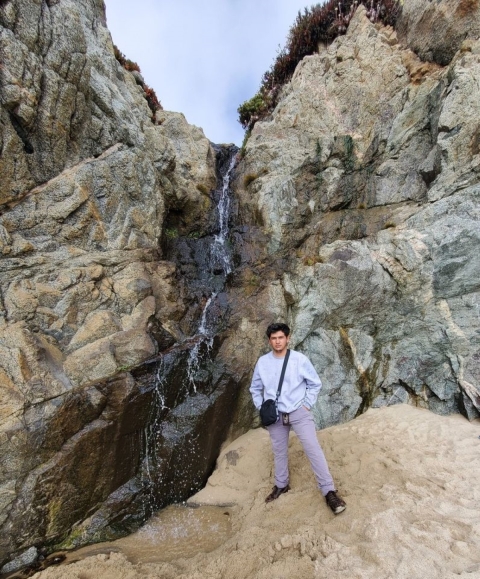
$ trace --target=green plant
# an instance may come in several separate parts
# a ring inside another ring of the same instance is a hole
[[[246,130],[244,136],[240,150],[240,156],[242,159],[245,155],[246,151],[246,145],[249,138],[251,134],[251,130]]]
[[[169,239],[174,239],[178,237],[179,236],[178,231],[176,228],[167,228],[164,230],[165,236]]]
[[[129,370],[131,367],[131,365],[123,365],[118,367],[117,368],[117,372],[123,372]]]
[[[366,209],[366,204],[362,202],[362,204],[361,202],[358,206],[358,209]]]
[[[188,233],[188,238],[195,239],[199,239],[201,235],[200,232],[196,231],[195,231]]]
[[[269,99],[267,98],[267,94],[263,94],[259,92],[250,99],[239,106],[237,110],[239,114],[239,121],[244,129],[251,130],[255,122],[267,114],[269,109]]]

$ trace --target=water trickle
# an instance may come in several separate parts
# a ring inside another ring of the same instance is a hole
[[[217,293],[213,292],[207,301],[204,307],[199,327],[197,333],[198,338],[194,345],[190,350],[187,365],[187,376],[195,394],[197,391],[195,379],[200,369],[200,349],[203,344],[206,344],[207,354],[208,355],[213,344],[213,336],[209,334],[207,326],[207,314],[209,306],[216,297]]]
[[[218,205],[219,227],[219,232],[214,237],[214,242],[212,248],[212,257],[221,264],[222,270],[225,276],[229,274],[232,270],[231,263],[231,258],[227,248],[228,228],[230,205],[230,184],[231,176],[235,166],[236,157],[232,156],[227,170],[223,177],[222,188],[220,198]]]
[[[158,434],[163,417],[169,409],[166,404],[165,383],[166,374],[164,358],[160,358],[157,366],[156,373],[155,386],[153,390],[153,399],[151,416],[149,422],[144,431],[144,435],[146,450],[143,465],[143,478],[146,494],[146,503],[143,508],[147,512],[156,510],[157,504],[155,489],[156,470],[158,466],[158,461],[160,440]]]
[[[202,346],[206,346],[204,355],[208,358],[213,342],[215,330],[215,320],[210,321],[208,317],[209,309],[226,283],[226,278],[232,269],[230,253],[227,244],[229,230],[230,194],[230,183],[236,160],[236,150],[231,150],[230,159],[223,172],[219,200],[217,207],[217,213],[218,233],[214,234],[213,242],[210,249],[210,269],[212,276],[212,284],[214,288],[204,306],[199,326],[196,334],[197,340],[190,351],[187,366],[187,376],[194,393],[197,393],[196,380],[202,362],[201,355]]]
[[[215,457],[211,455],[213,446],[199,420],[214,404],[219,394],[212,383],[212,362],[215,356],[214,343],[223,317],[226,302],[224,292],[227,278],[232,269],[229,244],[230,186],[236,159],[236,148],[217,147],[218,179],[219,186],[212,196],[217,200],[215,221],[215,229],[210,236],[199,238],[184,237],[171,242],[172,259],[186,247],[197,262],[192,264],[199,274],[195,278],[184,277],[192,293],[203,306],[196,330],[192,336],[170,349],[169,353],[160,357],[153,389],[152,412],[149,425],[145,432],[145,455],[142,467],[142,480],[145,491],[144,511],[147,516],[170,502],[184,499],[201,487],[214,463]],[[179,275],[183,275],[180,258]]]

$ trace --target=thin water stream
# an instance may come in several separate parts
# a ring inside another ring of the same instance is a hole
[[[232,270],[230,253],[227,247],[227,242],[229,230],[228,226],[230,205],[230,184],[231,176],[235,166],[236,156],[232,154],[228,166],[222,177],[222,183],[219,201],[217,206],[218,224],[218,231],[215,235],[210,250],[210,267],[214,288],[206,301],[196,335],[198,339],[190,350],[187,369],[188,380],[194,392],[197,392],[195,380],[201,364],[200,353],[202,346],[206,345],[207,356],[213,344],[215,329],[215,320],[208,319],[209,308],[218,296],[219,291],[223,289],[227,276]],[[220,284],[218,280],[214,276],[220,276]]]
[[[192,426],[195,416],[207,411],[215,399],[215,388],[209,385],[212,362],[212,350],[219,325],[218,316],[222,309],[222,294],[225,290],[227,277],[232,270],[230,250],[228,244],[230,204],[230,184],[235,166],[237,149],[233,147],[222,150],[219,146],[217,156],[219,185],[213,195],[217,200],[215,233],[202,240],[187,239],[194,255],[197,251],[197,245],[207,254],[201,272],[201,283],[196,288],[199,303],[204,303],[195,334],[178,347],[183,349],[183,369],[174,369],[177,392],[173,398],[170,391],[172,370],[167,361],[161,357],[158,362],[153,391],[153,399],[150,422],[144,433],[146,452],[143,463],[143,484],[146,490],[145,499],[145,513],[154,513],[166,503],[159,496],[159,488],[170,497],[169,502],[185,499],[185,487],[189,484],[192,491],[199,490],[203,475],[194,473],[194,464],[202,454],[203,434]],[[171,484],[161,478],[166,462],[170,462],[175,473],[171,478]],[[173,444],[171,454],[166,457],[165,447]],[[168,484],[178,487],[179,492],[166,488]],[[183,447],[178,442],[181,438],[184,442]]]

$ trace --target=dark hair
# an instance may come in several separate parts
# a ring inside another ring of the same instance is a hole
[[[266,333],[269,339],[271,335],[272,334],[281,331],[286,335],[284,336],[289,336],[290,332],[290,330],[289,326],[283,323],[273,323],[268,326],[266,332]]]

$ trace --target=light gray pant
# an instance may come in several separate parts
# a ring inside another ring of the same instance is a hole
[[[318,442],[314,420],[312,413],[303,406],[289,414],[289,425],[284,425],[282,413],[280,411],[280,420],[274,424],[268,427],[274,456],[275,478],[275,485],[280,488],[284,488],[289,482],[288,459],[288,440],[291,427],[298,437],[309,460],[320,490],[323,496],[335,488],[323,451]]]

